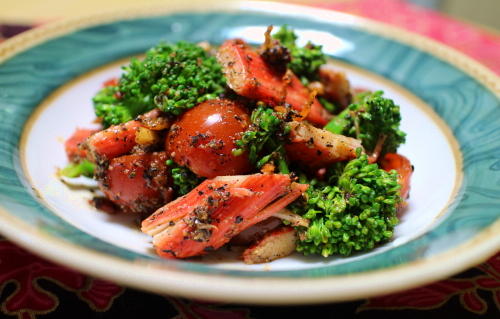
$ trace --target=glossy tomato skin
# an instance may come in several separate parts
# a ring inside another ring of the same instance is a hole
[[[232,155],[232,150],[237,147],[234,142],[240,138],[240,134],[248,128],[250,120],[247,110],[236,102],[225,99],[208,100],[200,104],[184,113],[172,126],[166,140],[167,153],[177,164],[187,167],[197,175],[208,178],[225,175],[235,175],[247,173],[252,169],[246,153],[239,156]]]
[[[137,143],[136,140],[136,135],[139,129],[143,125],[139,122],[134,120],[107,128],[94,134],[88,138],[86,142],[89,152],[89,158],[94,161],[98,162],[104,160],[109,160],[130,152]]]
[[[86,149],[80,146],[92,135],[98,131],[94,129],[87,129],[77,128],[73,134],[65,141],[65,149],[68,159],[72,162],[76,162],[87,157],[87,153]]]
[[[167,157],[165,152],[148,153],[127,155],[113,158],[110,162],[105,172],[104,177],[100,182],[100,188],[108,199],[120,207],[124,212],[137,213],[150,213],[168,202],[172,196],[172,190],[170,186],[171,180],[168,174],[168,169],[166,163]]]

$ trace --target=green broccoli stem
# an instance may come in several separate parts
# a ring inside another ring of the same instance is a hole
[[[372,153],[379,150],[382,157],[385,153],[396,152],[399,146],[404,143],[406,134],[400,130],[401,115],[399,106],[395,104],[393,100],[383,97],[383,91],[377,91],[375,92],[364,92],[358,95],[354,98],[354,102],[332,119],[324,128],[332,133],[345,135],[359,139],[367,152]]]
[[[349,125],[350,123],[348,118],[350,117],[350,112],[348,108],[344,110],[332,119],[324,128],[324,129],[329,131],[335,134],[342,134],[346,129]]]
[[[290,172],[288,165],[286,161],[282,156],[278,161],[278,169],[281,174],[289,174]]]
[[[71,178],[75,178],[80,176],[93,177],[95,168],[95,164],[86,159],[76,163],[71,163],[59,171],[60,175],[63,176]]]
[[[325,98],[321,96],[317,96],[317,98],[322,106],[330,113],[333,114],[337,113],[337,109],[338,107],[332,102]]]
[[[267,163],[272,162],[278,169],[281,173],[288,174],[289,171],[285,153],[283,146],[285,142],[284,138],[288,133],[288,127],[278,114],[274,110],[263,105],[259,105],[252,113],[251,118],[251,124],[248,128],[235,143],[239,147],[231,152],[235,156],[239,156],[247,151],[250,162],[258,168],[262,167]]]
[[[371,96],[372,92],[366,91],[367,92],[362,92],[354,96],[352,102],[352,107],[349,106],[334,117],[333,116],[332,120],[323,128],[329,131],[336,134],[342,134],[347,131],[349,127],[355,119],[355,111],[360,111],[360,108],[358,105],[363,103],[364,99]],[[377,91],[376,94],[380,93],[380,95],[384,93],[382,91]],[[356,138],[360,138],[357,135]],[[362,111],[366,110],[361,110]]]

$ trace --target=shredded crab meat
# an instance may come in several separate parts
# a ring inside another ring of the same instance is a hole
[[[362,148],[361,142],[356,139],[332,133],[328,131],[314,127],[306,122],[293,121],[288,124],[290,128],[290,143],[285,146],[288,156],[291,160],[311,168],[319,169],[327,166],[333,163],[341,161],[350,160],[356,158],[356,149]]]
[[[241,198],[244,197],[248,197],[254,195],[254,192],[251,190],[245,188],[237,187],[236,187],[231,189],[231,192],[233,196]]]
[[[284,208],[303,193],[309,186],[302,184],[294,183],[288,175],[278,174],[256,174],[244,176],[224,176],[205,181],[192,191],[178,200],[168,204],[158,210],[142,222],[142,231],[153,236],[153,243],[156,248],[157,253],[166,258],[183,258],[203,254],[212,249],[217,249],[226,243],[233,237],[245,229],[272,216],[276,212]]]

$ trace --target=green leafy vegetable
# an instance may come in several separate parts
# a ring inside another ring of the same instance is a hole
[[[273,161],[281,173],[289,173],[288,166],[286,162],[284,148],[283,149],[284,138],[288,133],[288,128],[278,113],[274,112],[273,109],[261,105],[252,111],[251,120],[252,124],[249,127],[242,135],[240,139],[234,142],[239,147],[233,151],[233,156],[238,156],[247,151],[251,163],[260,168],[265,164]],[[268,155],[261,156],[264,150]]]
[[[376,150],[377,143],[381,143],[382,147],[380,151],[381,155],[391,152],[396,152],[400,144],[404,144],[406,134],[399,129],[401,119],[400,108],[393,100],[383,97],[383,91],[378,91],[374,92],[365,92],[355,97],[354,103],[340,113],[329,122],[324,128],[334,133],[357,138],[361,140],[364,147],[367,152],[372,152]]]
[[[273,35],[273,38],[278,39],[281,43],[283,45],[289,49],[291,56],[291,61],[288,66],[301,80],[305,84],[311,81],[314,81],[318,79],[318,70],[320,66],[326,63],[327,59],[326,55],[322,51],[322,46],[313,44],[309,42],[303,47],[298,47],[296,44],[297,37],[293,30],[284,25],[280,29],[280,30]]]
[[[317,97],[322,106],[330,113],[333,114],[337,111],[338,107],[332,102],[321,96],[320,96],[318,97]]]
[[[339,163],[330,169],[328,181],[319,182],[315,179],[309,180],[303,175],[299,181],[311,184],[306,193],[307,200],[294,204],[293,210],[310,220],[310,224],[308,228],[298,227],[299,239],[296,250],[305,254],[320,254],[326,257],[333,254],[349,255],[355,252],[374,248],[377,244],[390,239],[393,235],[394,226],[398,223],[396,206],[401,200],[399,194],[400,186],[397,181],[397,175],[395,171],[387,172],[379,168],[377,164],[369,164],[367,156],[358,154],[358,158],[352,160],[346,164]]]
[[[126,122],[131,120],[143,110],[143,108],[136,105],[137,104],[125,106],[122,101],[117,98],[118,88],[117,86],[106,86],[99,91],[93,98],[94,110],[97,117],[101,118],[104,125],[106,127]]]
[[[95,168],[95,164],[87,160],[82,160],[81,162],[68,164],[67,166],[60,170],[60,174],[63,176],[71,178],[79,177],[80,176],[93,177],[94,172]]]
[[[143,60],[133,59],[129,65],[124,68],[124,73],[120,79],[118,86],[109,86],[102,89],[93,99],[96,115],[102,118],[105,126],[117,124],[130,120],[139,115],[157,107],[167,113],[174,115],[180,115],[186,110],[206,100],[215,98],[225,91],[226,84],[221,67],[216,60],[200,47],[195,44],[184,42],[173,44],[162,43],[149,50]]]
[[[174,186],[173,187],[176,191],[179,196],[184,195],[188,193],[202,182],[204,179],[197,176],[187,168],[182,166],[177,165],[174,161],[170,159],[166,163],[170,168],[170,173],[172,177]]]

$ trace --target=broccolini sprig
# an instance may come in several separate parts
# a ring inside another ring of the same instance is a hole
[[[376,245],[392,238],[394,228],[398,222],[396,215],[397,211],[397,205],[401,200],[399,194],[400,187],[397,181],[397,175],[395,171],[387,172],[379,168],[377,164],[369,164],[367,155],[358,153],[358,158],[352,160],[346,164],[338,163],[329,170],[330,175],[327,181],[309,180],[304,175],[299,178],[300,183],[309,183],[310,186],[306,192],[306,200],[297,202],[292,206],[293,210],[310,220],[310,224],[307,228],[303,227],[298,227],[299,239],[296,250],[306,255],[313,254],[320,254],[326,257],[333,254],[350,255],[358,251],[373,249]]]
[[[124,73],[121,77],[117,86],[104,87],[94,98],[94,106],[96,115],[102,118],[105,126],[118,124],[131,119],[156,107],[171,115],[178,115],[200,103],[217,97],[225,91],[226,84],[221,67],[213,56],[209,55],[205,50],[195,44],[181,41],[175,44],[162,43],[149,50],[143,60],[133,59],[129,65],[124,67]]]
[[[281,173],[289,173],[288,166],[286,160],[285,152],[283,147],[284,143],[284,137],[288,134],[289,129],[285,122],[282,120],[280,115],[272,109],[260,104],[251,114],[251,124],[247,130],[240,136],[242,137],[234,142],[239,147],[233,151],[233,156],[238,156],[247,151],[250,162],[260,169],[265,163],[273,162]],[[262,153],[268,153],[263,156]]]
[[[169,159],[166,163],[169,167],[170,174],[172,178],[173,182],[173,187],[179,197],[188,193],[202,182],[205,179],[199,177],[187,168],[182,166],[177,165],[173,160]]]
[[[282,45],[284,45],[290,51],[291,59],[288,66],[301,80],[305,84],[311,81],[318,80],[318,70],[320,66],[326,63],[327,59],[326,55],[322,51],[322,46],[308,42],[303,48],[296,45],[297,36],[292,29],[290,29],[284,24],[273,36],[273,38],[278,39]]]
[[[92,99],[96,116],[101,119],[104,126],[107,127],[113,125],[117,125],[131,120],[145,109],[140,105],[128,103],[127,105],[117,98],[118,90],[119,90],[117,86],[106,86],[99,91]]]
[[[396,152],[399,146],[405,142],[406,134],[400,130],[401,115],[399,106],[395,104],[393,100],[383,97],[383,91],[378,91],[374,92],[365,92],[360,94],[354,98],[354,103],[348,107],[332,119],[324,128],[336,134],[340,134],[360,139],[365,150],[369,153],[376,151],[377,144],[381,143],[380,155],[388,153]]]

